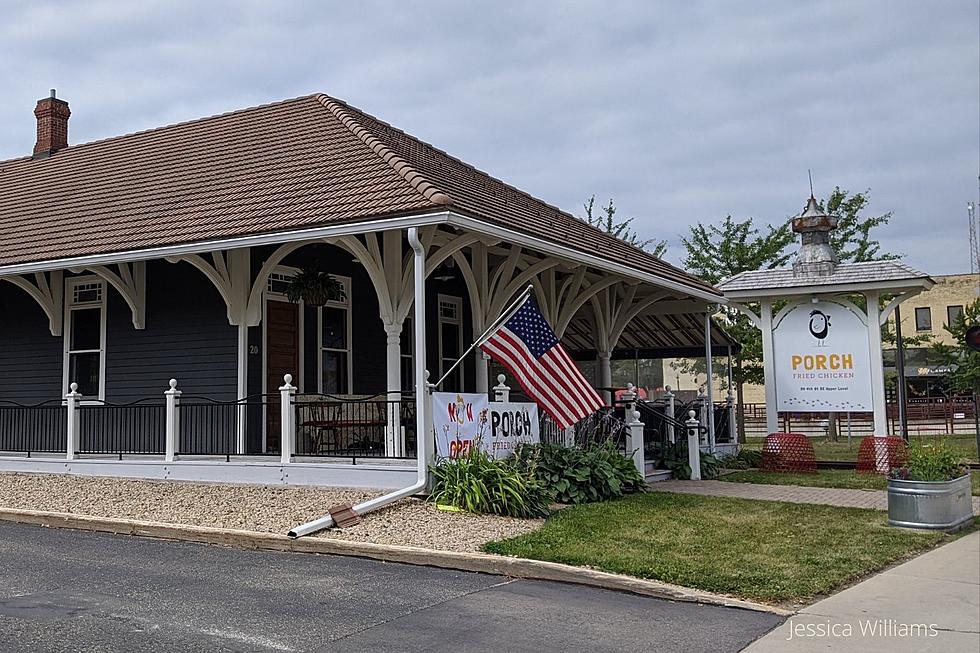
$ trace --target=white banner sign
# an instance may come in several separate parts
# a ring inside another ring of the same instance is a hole
[[[513,454],[518,445],[526,443],[533,444],[540,442],[539,429],[538,408],[535,403],[490,402],[491,416],[490,443],[482,442],[483,446],[497,459],[505,458]]]
[[[436,453],[439,458],[455,458],[466,453],[475,443],[489,441],[490,417],[489,398],[484,394],[447,393],[437,392],[432,394],[433,426],[435,433]]]
[[[866,326],[858,316],[843,305],[827,302],[800,304],[789,311],[774,328],[774,359],[777,405],[778,411],[811,412],[859,412],[872,410],[870,357]]]
[[[455,458],[465,454],[472,446],[478,446],[498,459],[510,456],[519,443],[539,443],[539,427],[537,407],[534,403],[521,403],[489,402],[488,397],[482,394],[450,393],[432,393],[433,421],[437,457]]]

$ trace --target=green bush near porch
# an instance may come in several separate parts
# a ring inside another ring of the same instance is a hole
[[[942,534],[889,528],[882,511],[655,492],[630,496],[615,501],[569,507],[550,518],[540,530],[515,538],[487,543],[483,549],[488,552],[596,568],[765,602],[783,604],[802,602],[835,590],[908,555],[931,547],[949,537]]]

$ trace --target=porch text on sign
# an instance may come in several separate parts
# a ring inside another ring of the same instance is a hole
[[[476,445],[497,458],[505,458],[512,454],[520,443],[539,443],[538,407],[532,403],[489,402],[487,395],[464,393],[432,393],[433,425],[437,456],[444,458],[456,458],[465,454]]]

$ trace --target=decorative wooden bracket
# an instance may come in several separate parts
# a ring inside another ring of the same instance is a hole
[[[146,261],[136,261],[129,263],[118,263],[111,266],[92,266],[85,268],[103,278],[118,291],[132,312],[132,322],[135,329],[140,330],[145,329],[146,277]],[[73,269],[73,271],[81,271],[81,269]]]
[[[52,336],[61,337],[63,328],[63,294],[64,288],[63,273],[60,269],[52,272],[38,272],[33,274],[33,280],[23,276],[2,277],[1,279],[9,282],[27,292],[42,308],[49,320],[49,329]]]

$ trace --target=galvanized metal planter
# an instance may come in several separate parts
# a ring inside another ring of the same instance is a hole
[[[892,526],[923,529],[946,530],[954,530],[962,526],[972,519],[971,478],[969,474],[951,481],[941,482],[934,482],[888,479],[888,524]]]

